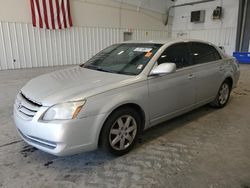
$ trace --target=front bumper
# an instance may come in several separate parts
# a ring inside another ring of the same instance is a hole
[[[16,108],[14,106],[14,120],[19,134],[23,139],[27,143],[45,152],[58,156],[62,156],[75,154],[80,152],[93,150],[97,148],[98,144],[99,134],[105,118],[107,116],[104,114],[78,119],[63,121],[59,121],[43,122],[38,119],[34,118],[30,121],[23,119],[18,113]]]

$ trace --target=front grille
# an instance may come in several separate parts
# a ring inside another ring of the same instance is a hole
[[[22,93],[19,93],[17,97],[16,102],[15,104],[18,112],[21,117],[26,120],[32,120],[32,119],[38,111],[42,105],[42,104],[39,103],[34,101],[27,97]]]
[[[30,142],[43,147],[50,149],[54,149],[58,146],[57,145],[56,143],[45,140],[31,136],[30,136],[23,134],[18,128],[18,132],[20,133],[24,140],[27,140],[25,141]]]

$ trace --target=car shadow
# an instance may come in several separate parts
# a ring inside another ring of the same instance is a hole
[[[195,121],[204,116],[217,110],[216,108],[212,108],[211,106],[207,105],[206,105],[191,111],[179,116],[164,122],[150,128],[146,130],[140,135],[138,143],[136,147],[140,147],[140,145],[145,144],[163,135],[165,135],[174,130],[182,127],[185,126],[190,123]]]

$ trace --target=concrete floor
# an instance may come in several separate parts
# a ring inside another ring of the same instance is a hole
[[[69,157],[57,157],[47,154],[25,144],[19,137],[16,132],[12,117],[12,107],[16,94],[25,83],[30,79],[41,74],[54,70],[59,68],[41,68],[22,70],[4,71],[0,72],[0,120],[1,124],[0,145],[0,187],[33,187],[51,187],[55,188],[72,187],[165,187],[171,187],[175,188],[180,187],[215,188],[219,187],[246,188],[250,188],[250,65],[245,65],[241,67],[242,73],[238,88],[233,91],[231,99],[227,107],[220,110],[216,110],[206,106],[150,129],[141,136],[140,141],[132,152],[124,156],[116,158],[100,151],[95,151],[81,154]]]

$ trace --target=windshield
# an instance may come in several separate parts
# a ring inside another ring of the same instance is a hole
[[[162,45],[160,44],[145,44],[139,43],[141,44],[133,43],[128,43],[126,44],[116,44],[109,47],[100,52],[85,63],[81,65],[81,67],[101,71],[115,73],[119,74],[134,75],[138,75],[145,67],[149,61],[154,55]]]

